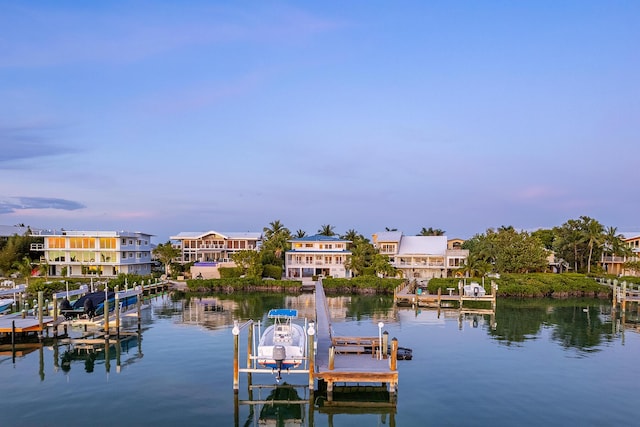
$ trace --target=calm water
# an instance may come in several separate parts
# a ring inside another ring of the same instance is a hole
[[[385,323],[384,329],[403,346],[413,348],[412,361],[399,361],[399,390],[396,411],[360,408],[360,413],[329,414],[319,406],[309,412],[309,405],[295,407],[307,426],[393,425],[509,426],[518,425],[627,425],[637,417],[636,403],[640,387],[640,335],[611,316],[609,302],[596,300],[499,302],[495,315],[459,315],[457,311],[394,309],[389,298],[371,297],[330,297],[334,331],[340,335],[377,335],[379,320]],[[303,316],[313,313],[313,296],[292,297],[262,294],[173,301],[169,296],[157,298],[144,313],[142,340],[134,339],[124,343],[119,351],[112,346],[106,359],[104,352],[92,355],[78,354],[63,347],[48,346],[14,359],[5,353],[0,358],[0,426],[110,426],[114,425],[193,426],[259,425],[261,409],[240,403],[236,413],[232,385],[233,319],[263,319],[267,310],[274,307],[298,308]],[[241,373],[239,400],[249,399],[246,375]],[[254,383],[273,384],[271,375],[254,375]],[[284,375],[288,383],[303,384],[306,376]],[[266,399],[270,390],[253,391],[253,399]],[[300,398],[308,398],[308,392],[298,388]],[[246,332],[242,332],[241,346],[246,346]],[[320,405],[323,398],[316,393],[316,403]]]

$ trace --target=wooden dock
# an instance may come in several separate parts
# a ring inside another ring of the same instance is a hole
[[[394,293],[394,303],[398,305],[439,308],[440,307],[450,307],[456,305],[462,309],[465,301],[486,302],[491,304],[492,309],[495,309],[497,290],[497,286],[492,280],[491,287],[491,293],[483,295],[465,295],[460,286],[457,293],[455,288],[448,288],[448,294],[442,294],[440,287],[436,295],[423,292],[414,292],[410,289],[410,285],[405,285],[398,288]]]
[[[379,383],[383,385],[388,385],[389,393],[395,395],[398,382],[397,355],[398,341],[394,338],[391,343],[391,354],[386,354],[387,344],[378,337],[341,337],[333,335],[327,301],[321,281],[316,284],[316,334],[317,350],[315,358],[315,368],[314,377],[326,385],[327,397],[328,401],[332,401],[332,395],[335,383]]]

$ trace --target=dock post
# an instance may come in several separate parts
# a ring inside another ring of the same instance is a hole
[[[137,294],[136,304],[137,312],[137,322],[138,332],[140,335],[141,331],[141,305],[142,289],[140,289],[140,293]]]
[[[38,334],[39,340],[42,340],[43,336],[43,291],[38,291],[38,312],[39,328],[39,332]]]
[[[108,292],[108,286],[105,286],[105,294],[104,307],[103,305],[104,311],[104,327],[105,337],[109,337],[109,313]]]
[[[388,340],[389,334],[386,330],[382,335],[382,345],[381,343],[382,349],[382,358],[387,360],[388,356],[388,348],[389,342]]]
[[[251,364],[252,349],[253,343],[253,325],[252,320],[248,328],[247,354],[247,367],[248,369],[252,367]],[[247,376],[248,380],[248,383],[251,384],[252,382],[252,376],[251,372],[248,372]]]
[[[397,338],[393,337],[391,346],[391,350],[390,371],[397,371],[397,360],[398,342]],[[392,395],[396,393],[397,383],[397,379],[396,382],[391,382],[389,385],[389,391]]]
[[[15,320],[12,320],[11,337],[11,344],[13,357],[15,362]]]
[[[329,349],[329,367],[328,365],[329,370],[333,370],[334,368],[335,351],[335,347],[332,345]]]
[[[240,331],[237,319],[234,322],[234,326],[232,330],[234,342],[234,349],[233,372],[233,384],[234,392],[236,395],[239,391],[239,335]]]
[[[115,305],[114,309],[115,313],[115,318],[116,336],[119,341],[120,335],[120,304],[118,292],[118,286],[116,286],[114,290],[115,292]]]
[[[312,394],[314,390],[314,369],[315,371],[314,362],[314,343],[315,327],[314,322],[310,322],[307,332],[308,334],[308,344],[307,355],[308,359],[309,381],[309,389]]]
[[[440,307],[441,307],[441,297],[442,289],[439,287],[438,286],[437,293],[437,306]]]
[[[623,281],[622,283],[621,304],[621,311],[624,312],[625,312],[626,308],[626,285],[627,287],[626,281]]]

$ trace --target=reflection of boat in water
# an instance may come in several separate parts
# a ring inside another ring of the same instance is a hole
[[[298,367],[303,361],[305,356],[306,340],[306,335],[303,327],[292,322],[293,319],[297,318],[297,310],[289,309],[271,309],[268,314],[269,318],[274,320],[274,324],[267,327],[260,337],[258,348],[257,361],[262,366],[277,370],[277,381],[281,378],[280,373],[282,369],[289,369]]]
[[[272,390],[266,400],[274,403],[265,403],[260,411],[259,422],[260,425],[274,426],[299,426],[303,425],[303,412],[304,406],[298,393],[294,388],[285,383],[281,386],[279,386]]]

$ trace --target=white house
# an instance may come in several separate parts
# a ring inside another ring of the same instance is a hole
[[[378,249],[381,254],[389,256],[390,263],[400,271],[403,277],[418,280],[438,277],[449,277],[453,275],[453,271],[463,265],[469,254],[469,250],[459,249],[459,244],[450,243],[446,236],[406,236],[397,230],[393,232],[381,232],[373,234],[372,238],[374,246]],[[457,243],[460,239],[454,239]]]
[[[181,232],[177,235],[170,237],[174,247],[181,251],[181,255],[177,261],[183,264],[194,262],[190,270],[192,277],[200,277],[205,279],[214,278],[220,278],[219,267],[233,267],[237,265],[230,259],[233,253],[244,250],[253,250],[258,251],[261,247],[263,235],[259,232],[220,232],[211,230],[204,232]]]
[[[138,232],[114,231],[36,230],[32,232],[31,236],[42,237],[45,241],[41,244],[32,245],[32,250],[44,251],[41,261],[48,265],[48,272],[50,276],[76,277],[94,274],[101,276],[115,276],[121,273],[127,274],[146,275],[151,274],[151,234]]]
[[[293,239],[288,241],[291,245],[291,250],[285,252],[285,272],[287,278],[301,279],[306,277],[319,276],[342,278],[351,277],[351,273],[344,265],[351,255],[351,251],[346,248],[351,241],[342,239],[334,236],[315,235],[306,237]]]

